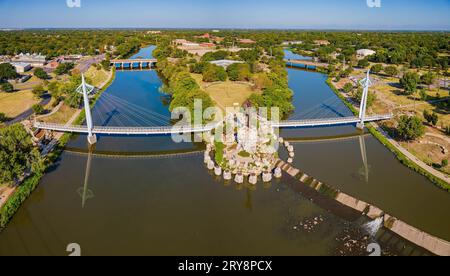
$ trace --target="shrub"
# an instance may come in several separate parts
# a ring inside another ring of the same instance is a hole
[[[384,68],[384,72],[389,76],[395,77],[396,76],[400,73],[399,72],[396,66],[386,66],[388,67]]]
[[[437,114],[435,112],[431,113],[426,110],[423,113],[423,115],[426,121],[430,124],[434,126],[436,126],[438,122],[439,118]]]
[[[4,113],[0,113],[0,123],[6,122],[8,118],[6,116]]]
[[[40,97],[42,97],[45,93],[45,91],[42,85],[38,85],[33,88],[32,92],[35,96],[39,98]]]
[[[380,64],[376,64],[371,67],[371,72],[375,74],[378,74],[383,70],[383,66]]]
[[[42,105],[38,104],[34,104],[32,107],[33,110],[35,114],[39,115],[44,113],[45,110]]]
[[[7,92],[12,92],[14,90],[13,85],[8,82],[4,82],[6,83],[2,83],[1,86],[2,91]]]
[[[350,83],[346,83],[343,88],[343,91],[346,93],[352,92],[350,91],[353,89],[353,85]]]

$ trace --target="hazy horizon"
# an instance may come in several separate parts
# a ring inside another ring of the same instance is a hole
[[[167,0],[163,1],[151,0],[129,0],[125,1],[111,0],[80,0],[80,7],[69,7],[66,0],[0,0],[0,29],[165,29],[219,29],[268,30],[329,30],[394,31],[450,31],[450,21],[447,16],[450,12],[450,0],[444,0],[380,0],[381,7],[369,7],[367,0],[348,0],[344,1],[322,0],[282,0],[278,1],[260,0],[237,0],[219,1],[197,0]]]

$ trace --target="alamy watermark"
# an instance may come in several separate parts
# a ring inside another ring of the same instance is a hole
[[[381,0],[367,0],[367,6],[370,8],[381,8]]]
[[[264,107],[256,108],[252,107],[248,108],[230,107],[223,110],[216,107],[209,107],[203,110],[203,101],[197,98],[194,102],[194,108],[182,107],[178,107],[173,110],[171,114],[171,119],[178,122],[171,128],[172,139],[175,143],[192,142],[193,137],[195,142],[211,141],[213,137],[215,142],[223,142],[229,139],[234,139],[238,132],[242,139],[253,139],[274,134],[278,135],[278,127],[272,127],[280,122],[280,109],[277,107],[268,108]]]
[[[81,6],[81,0],[66,0],[66,3],[69,8],[80,8]]]

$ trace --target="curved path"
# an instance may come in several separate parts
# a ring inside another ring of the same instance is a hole
[[[389,134],[384,131],[378,124],[374,123],[372,123],[372,127],[373,126],[383,135],[384,135],[387,140],[403,154],[410,160],[416,164],[429,173],[436,177],[441,179],[447,183],[450,184],[450,177],[447,175],[441,172],[436,170],[417,158],[407,150],[400,145],[399,143],[389,136]]]

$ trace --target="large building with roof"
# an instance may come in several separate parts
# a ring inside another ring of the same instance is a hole
[[[46,58],[46,56],[39,54],[28,54],[30,53],[25,54],[21,53],[14,58],[13,62],[18,62],[29,63],[31,66],[36,67],[44,67],[47,61]]]

